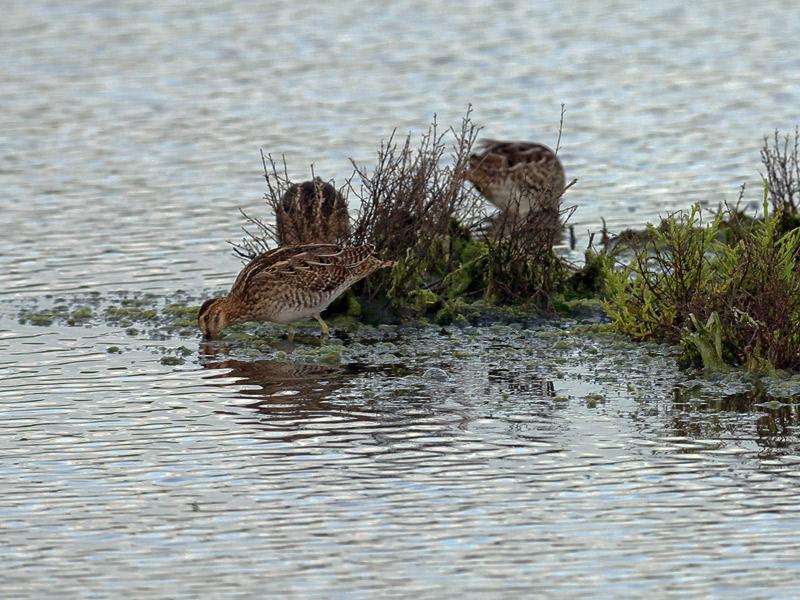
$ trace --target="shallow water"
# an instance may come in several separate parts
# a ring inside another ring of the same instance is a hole
[[[455,589],[473,593],[539,592],[615,596],[632,593],[739,595],[766,589],[790,596],[795,582],[785,575],[799,568],[798,404],[760,404],[715,393],[688,393],[668,350],[564,333],[553,326],[425,329],[352,336],[340,363],[301,363],[281,349],[259,359],[234,347],[201,347],[180,367],[164,368],[157,353],[178,346],[176,340],[132,340],[110,355],[107,345],[120,343],[120,334],[109,327],[44,329],[1,322],[0,348],[7,363],[0,393],[4,413],[2,478],[7,491],[0,496],[6,595],[17,597],[52,591],[53,581],[70,594],[122,592],[173,597],[231,593],[290,592],[302,597],[352,592],[360,596],[440,596]]]
[[[469,102],[488,135],[554,143],[561,101],[568,105],[561,158],[578,184],[570,193],[577,232],[598,228],[601,215],[613,230],[641,224],[671,209],[735,198],[742,181],[757,185],[759,138],[775,127],[790,129],[798,119],[800,59],[789,42],[800,34],[800,14],[790,2],[661,3],[458,3],[395,2],[390,6],[297,2],[275,7],[246,2],[128,3],[30,2],[3,7],[0,103],[0,445],[0,529],[3,597],[131,595],[168,598],[279,593],[290,596],[435,597],[462,591],[473,596],[530,593],[584,597],[635,595],[792,596],[800,563],[798,403],[776,399],[800,392],[796,381],[773,382],[773,396],[743,394],[749,382],[704,380],[676,370],[673,350],[569,332],[574,325],[358,330],[323,348],[308,334],[292,349],[267,328],[269,343],[201,347],[193,334],[101,318],[111,291],[152,292],[158,311],[182,288],[194,295],[227,287],[239,265],[224,241],[240,235],[238,206],[258,214],[263,190],[258,149],[286,156],[292,174],[344,178],[350,156],[367,163],[392,127],[420,132],[435,111],[441,123],[456,123]],[[18,323],[21,312],[59,303],[93,307],[93,317],[70,328],[61,317],[39,326]],[[81,294],[98,291],[97,306]]]

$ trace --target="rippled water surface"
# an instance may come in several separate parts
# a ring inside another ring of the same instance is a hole
[[[742,181],[757,185],[760,136],[798,122],[800,10],[778,0],[759,3],[479,2],[309,3],[192,2],[13,2],[3,7],[0,103],[0,522],[1,594],[8,598],[43,597],[58,590],[70,597],[212,597],[246,595],[393,597],[564,595],[571,597],[672,596],[793,597],[800,568],[799,407],[789,394],[743,393],[744,386],[693,381],[676,369],[673,350],[576,333],[576,324],[359,330],[323,348],[307,334],[298,345],[199,347],[193,333],[164,334],[142,323],[116,325],[98,317],[110,292],[152,293],[157,311],[178,291],[224,290],[240,265],[224,241],[240,237],[238,207],[262,212],[259,149],[286,156],[292,175],[348,176],[348,156],[368,164],[391,129],[420,132],[435,111],[443,124],[456,123],[470,102],[487,135],[555,142],[561,102],[568,105],[561,158],[578,185],[569,192],[578,233],[598,228],[602,216],[613,230],[642,224],[671,209],[735,198]],[[81,304],[89,292],[99,292],[93,318],[71,327],[62,319],[20,324],[21,313],[49,303]]]

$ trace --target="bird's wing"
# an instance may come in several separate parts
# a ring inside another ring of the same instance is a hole
[[[244,297],[255,287],[288,286],[309,291],[331,291],[345,284],[354,270],[371,256],[375,248],[371,245],[343,248],[330,244],[312,244],[279,249],[260,255],[251,261],[239,275],[231,293]]]
[[[311,251],[326,252],[337,251],[337,246],[330,244],[307,245],[280,247],[260,254],[253,258],[242,270],[237,277],[231,289],[231,295],[241,295],[252,285],[255,278],[269,277],[273,274],[282,272],[288,262]]]

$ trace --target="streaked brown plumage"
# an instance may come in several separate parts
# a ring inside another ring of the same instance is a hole
[[[293,334],[291,323],[313,317],[320,323],[323,335],[328,335],[328,328],[320,315],[333,300],[355,283],[378,269],[392,267],[395,262],[381,260],[373,256],[374,247],[370,244],[354,247],[342,247],[332,244],[307,244],[298,246],[282,247],[261,254],[252,259],[239,274],[227,296],[208,300],[202,305],[198,314],[198,324],[205,338],[210,339],[218,338],[226,326],[249,321],[269,321],[288,324],[290,340]]]
[[[274,207],[279,246],[292,246],[311,243],[342,243],[349,235],[349,218],[346,200],[333,186],[317,177],[313,180],[291,185]]]
[[[546,146],[536,143],[487,140],[479,142],[480,151],[471,155],[466,177],[484,197],[505,213],[524,217],[530,213],[551,220],[558,220],[560,201],[566,182],[563,166],[554,152]]]

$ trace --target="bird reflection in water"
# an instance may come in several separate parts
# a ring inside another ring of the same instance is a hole
[[[237,387],[237,397],[254,400],[251,404],[243,405],[263,413],[277,415],[281,414],[285,415],[330,409],[330,403],[324,401],[341,388],[359,372],[356,367],[346,367],[325,366],[288,361],[274,360],[241,360],[225,357],[219,361],[216,350],[204,345],[200,353],[202,367],[221,371],[207,378],[211,380],[221,379],[220,385]]]

